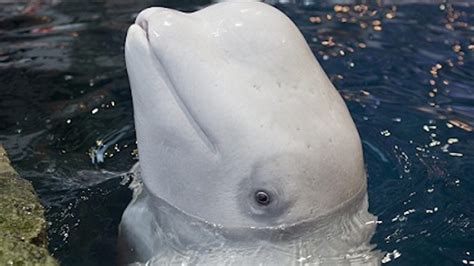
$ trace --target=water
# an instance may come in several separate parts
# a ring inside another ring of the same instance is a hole
[[[310,6],[279,6],[298,24],[318,59],[346,101],[362,138],[368,175],[370,211],[379,217],[379,224],[372,242],[387,253],[383,262],[394,265],[460,265],[474,263],[473,150],[474,104],[474,6],[469,0],[443,4],[420,4],[433,1],[414,0],[407,4],[394,6],[388,0],[366,5],[334,5],[328,1]],[[123,58],[123,45],[127,27],[140,10],[151,5],[161,5],[189,11],[208,5],[208,1],[57,1],[21,1],[5,0],[0,2],[0,141],[7,149],[15,166],[23,176],[32,181],[47,209],[51,253],[65,265],[113,265],[116,257],[115,243],[120,216],[131,198],[127,179],[115,173],[127,171],[137,161],[131,98]]]

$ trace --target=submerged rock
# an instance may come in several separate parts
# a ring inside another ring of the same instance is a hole
[[[55,265],[59,264],[49,255],[47,248],[46,225],[46,221],[44,217],[44,209],[39,200],[30,182],[21,178],[11,165],[4,148],[0,144],[0,265]]]

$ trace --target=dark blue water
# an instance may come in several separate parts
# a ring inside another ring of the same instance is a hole
[[[376,1],[372,4],[336,6],[326,1],[310,6],[292,5],[279,7],[292,18],[303,32],[316,56],[346,101],[362,137],[368,174],[370,211],[379,217],[379,223],[373,242],[387,254],[383,262],[394,265],[453,265],[474,264],[474,136],[474,3],[468,0],[442,4],[420,4],[427,1]],[[15,166],[23,176],[32,181],[47,209],[51,253],[64,265],[113,265],[115,261],[115,242],[121,214],[131,198],[131,192],[127,188],[127,179],[105,171],[126,172],[137,160],[131,98],[124,64],[123,47],[126,30],[139,10],[151,5],[161,5],[189,11],[208,5],[208,1],[71,1],[11,1],[0,3],[0,141],[7,149]]]

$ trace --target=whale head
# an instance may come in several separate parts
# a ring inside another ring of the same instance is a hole
[[[345,206],[361,202],[366,194],[366,181],[361,144],[356,128],[342,99],[315,58],[299,30],[283,13],[266,4],[253,1],[229,1],[213,5],[191,14],[163,8],[150,8],[141,12],[128,32],[125,49],[126,61],[132,92],[141,172],[144,188],[151,197],[160,199],[190,216],[226,228],[273,228],[293,225],[330,216]]]

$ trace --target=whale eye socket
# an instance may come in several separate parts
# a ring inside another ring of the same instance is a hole
[[[271,200],[270,195],[265,191],[257,191],[255,194],[255,199],[257,203],[261,205],[266,206],[269,204],[270,204]]]

